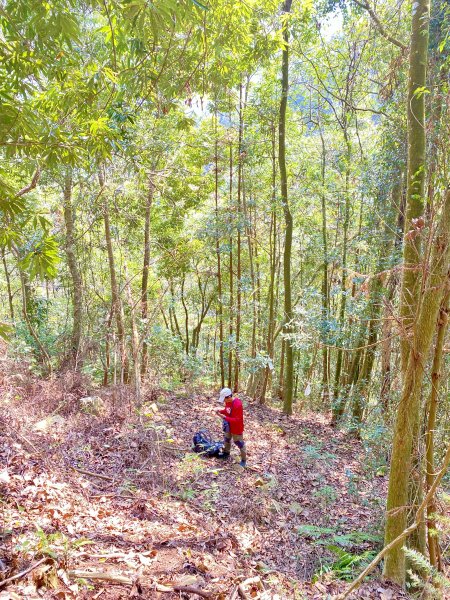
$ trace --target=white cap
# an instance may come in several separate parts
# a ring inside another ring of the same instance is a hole
[[[225,399],[226,398],[232,395],[232,391],[230,388],[226,387],[222,389],[219,396],[219,402],[223,403]]]

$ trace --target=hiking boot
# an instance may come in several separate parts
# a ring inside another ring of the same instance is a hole
[[[240,464],[241,467],[246,468],[247,464],[246,466],[246,462],[245,460],[241,460],[239,464]]]
[[[219,454],[218,453],[217,458],[226,460],[227,459],[230,457],[230,453],[228,452],[223,452]]]

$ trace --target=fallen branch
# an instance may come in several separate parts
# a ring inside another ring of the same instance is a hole
[[[37,447],[29,440],[17,430],[13,430],[14,433],[24,442],[29,445],[29,447],[33,449],[36,453],[39,453],[39,451]]]
[[[187,593],[195,594],[202,597],[207,599],[211,598],[211,594],[199,588],[191,586],[180,586],[176,585],[173,587],[173,591]]]
[[[22,578],[42,564],[49,561],[49,557],[44,557],[26,569],[0,582],[0,588],[4,587],[8,585],[14,581],[18,580]]]
[[[77,468],[72,466],[71,468],[77,472],[86,475],[91,476],[110,481],[114,481],[114,478],[106,475],[100,474]]]
[[[126,585],[133,585],[134,581],[129,577],[116,574],[112,573],[102,572],[92,572],[86,571],[74,570],[68,572],[69,577],[74,577],[84,579],[100,580],[104,581],[108,581],[112,583],[116,583]]]
[[[424,516],[424,512],[434,495],[442,479],[445,474],[450,463],[450,443],[446,452],[441,470],[437,474],[432,485],[417,511],[414,522],[407,528],[396,538],[386,546],[380,552],[364,570],[343,594],[338,596],[338,600],[345,600],[354,590],[358,588],[367,575],[370,574],[389,551],[394,548],[410,535],[414,530],[418,528],[422,521]]]
[[[114,583],[125,585],[132,585],[136,582],[129,577],[112,573],[102,572],[94,572],[74,570],[68,572],[68,576],[77,578],[107,581]],[[190,586],[167,586],[154,582],[153,582],[147,586],[143,583],[141,583],[142,587],[150,587],[156,591],[163,593],[176,592],[180,592],[196,594],[207,599],[211,598],[211,594],[201,589]]]

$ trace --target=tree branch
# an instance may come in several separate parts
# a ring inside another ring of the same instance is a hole
[[[26,186],[19,191],[16,195],[16,197],[20,197],[28,193],[34,189],[35,189],[39,181],[41,174],[41,168],[38,166],[32,179],[31,183]]]
[[[376,27],[383,37],[384,37],[404,52],[409,48],[387,32],[382,23],[380,19],[375,11],[368,3],[357,0],[353,0],[355,4],[367,11],[372,19]]]

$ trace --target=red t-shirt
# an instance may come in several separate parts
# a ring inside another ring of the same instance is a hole
[[[241,400],[235,397],[231,403],[226,403],[225,408],[219,412],[224,415],[226,420],[230,425],[230,433],[236,435],[242,435],[244,430],[243,407]]]

